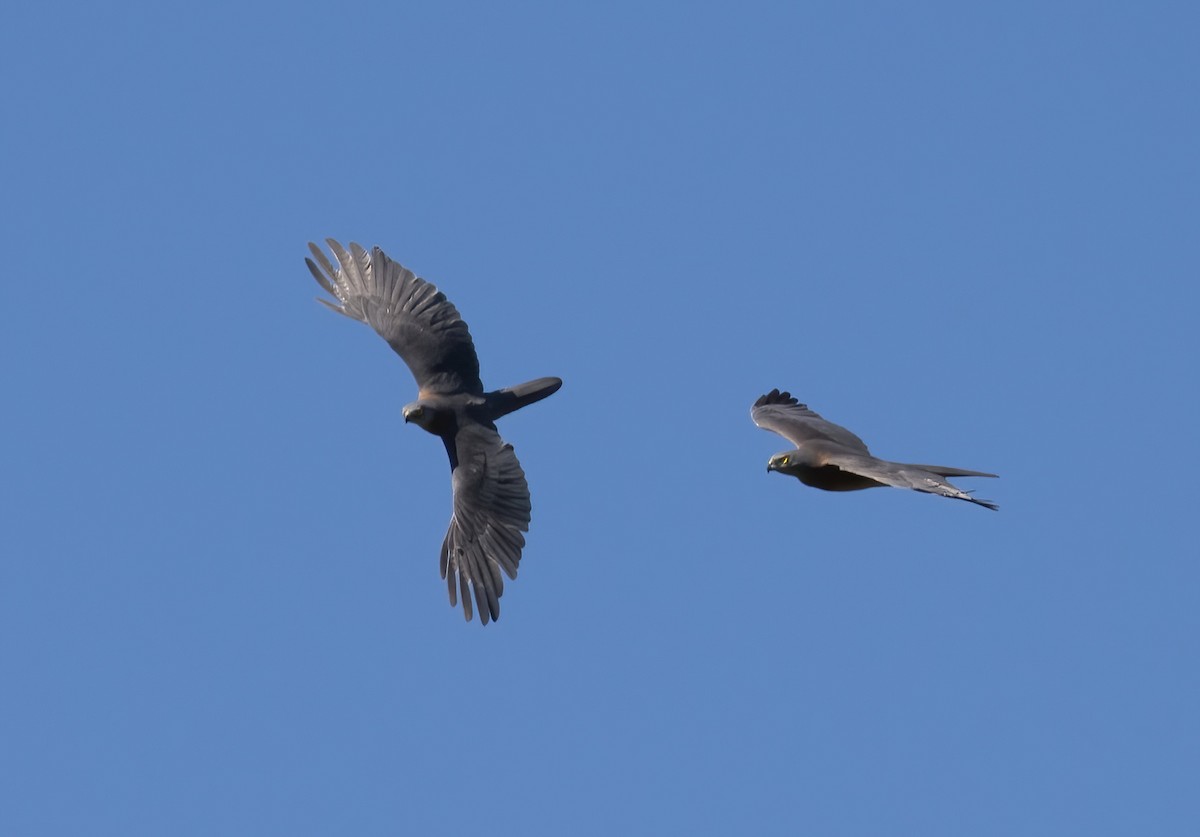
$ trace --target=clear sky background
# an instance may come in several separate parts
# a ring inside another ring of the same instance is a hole
[[[7,835],[588,835],[641,834],[1190,835],[1200,833],[1200,552],[1195,524],[1200,194],[1200,13],[1194,3],[126,3],[36,3],[5,10],[0,207],[8,300],[1,310],[0,833]],[[528,473],[535,511],[519,579],[507,585],[500,623],[482,628],[450,609],[436,563],[451,505],[443,447],[399,415],[416,390],[405,366],[371,330],[325,311],[303,262],[307,242],[329,236],[378,246],[446,291],[471,326],[489,387],[557,374],[562,392],[500,423]],[[764,468],[788,443],[751,425],[749,405],[770,387],[786,388],[890,458],[999,472],[1001,480],[963,480],[1001,512],[896,489],[827,495]]]

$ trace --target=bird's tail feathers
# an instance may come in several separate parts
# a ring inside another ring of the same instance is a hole
[[[973,490],[964,490],[947,482],[927,475],[923,476],[918,472],[906,472],[902,474],[911,481],[911,486],[916,490],[962,500],[977,504],[995,511],[998,510],[998,505],[992,501],[980,499],[973,496]],[[964,472],[960,469],[940,469],[955,471],[951,476],[994,476],[992,475],[969,471]],[[927,466],[917,466],[924,468],[928,474],[943,476],[939,471],[931,469]]]
[[[514,411],[543,399],[557,391],[562,385],[562,380],[556,377],[545,377],[488,393],[488,400],[493,421]]]
[[[935,465],[915,464],[910,464],[906,466],[909,467],[919,469],[944,477],[976,477],[999,478],[996,474]]]
[[[994,511],[998,511],[998,504],[990,501],[972,497],[968,499],[972,502]]]

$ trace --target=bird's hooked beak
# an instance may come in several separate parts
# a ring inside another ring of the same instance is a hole
[[[426,410],[425,406],[419,403],[407,404],[403,409],[403,415],[405,424],[412,423],[426,429],[431,418],[430,412]]]

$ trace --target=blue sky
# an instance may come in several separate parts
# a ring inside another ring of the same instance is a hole
[[[452,834],[1193,835],[1200,826],[1200,701],[1195,429],[1200,198],[1200,14],[1191,3],[289,4],[45,4],[6,12],[0,205],[9,280],[0,333],[4,423],[0,584],[0,832],[13,835]],[[490,387],[558,374],[562,392],[501,422],[528,473],[535,511],[519,579],[506,587],[502,620],[483,629],[449,608],[436,563],[451,504],[443,448],[399,416],[415,389],[406,368],[370,330],[327,312],[303,263],[307,242],[329,236],[377,245],[445,290],[470,324]],[[973,485],[1000,513],[897,489],[827,495],[764,469],[788,443],[751,425],[749,404],[777,386],[863,436],[879,456],[1000,472]]]

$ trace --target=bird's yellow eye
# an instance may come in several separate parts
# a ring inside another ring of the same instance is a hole
[[[789,460],[789,456],[784,455],[778,461],[779,466],[787,466]]]

